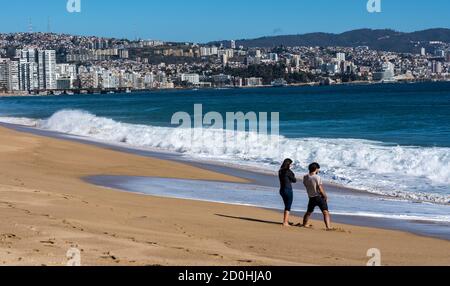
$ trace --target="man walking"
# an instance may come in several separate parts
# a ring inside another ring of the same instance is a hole
[[[304,217],[303,226],[305,227],[309,227],[308,222],[310,218],[316,207],[319,207],[323,214],[325,223],[327,230],[332,230],[331,225],[331,220],[328,205],[328,198],[326,193],[324,189],[323,183],[321,178],[318,174],[320,173],[320,165],[317,163],[312,163],[309,167],[309,174],[305,175],[303,179],[303,182],[308,194],[309,198],[308,210]]]

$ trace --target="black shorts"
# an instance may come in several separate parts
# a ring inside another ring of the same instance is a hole
[[[313,213],[316,207],[319,207],[322,212],[327,211],[329,210],[328,205],[325,199],[319,196],[318,197],[310,198],[309,201],[307,213]]]

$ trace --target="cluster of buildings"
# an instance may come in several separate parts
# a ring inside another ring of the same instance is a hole
[[[56,70],[57,66],[56,61],[56,50],[51,50],[26,49],[22,50],[17,50],[16,56],[12,60],[8,58],[4,59],[0,57],[0,88],[9,91],[18,91],[53,90],[57,89],[57,83]]]
[[[256,87],[270,85],[281,86],[291,84],[326,84],[361,81],[372,82],[415,81],[426,80],[447,80],[450,69],[450,46],[446,43],[438,42],[416,43],[418,53],[398,53],[372,50],[368,47],[298,47],[252,48],[238,47],[235,41],[213,45],[201,45],[190,43],[167,43],[159,41],[135,41],[39,33],[30,34],[21,33],[17,34],[0,34],[0,92],[25,93],[57,93],[74,91],[113,90],[138,90],[195,87]]]

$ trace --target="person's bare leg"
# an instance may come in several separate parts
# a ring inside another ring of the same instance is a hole
[[[284,217],[283,226],[287,227],[290,226],[289,223],[289,219],[290,213],[289,211],[285,211],[284,213]]]
[[[323,213],[325,225],[326,225],[327,230],[331,230],[332,229],[331,226],[331,217],[329,211],[324,211]]]
[[[311,227],[307,224],[309,223],[310,216],[311,218],[311,213],[307,212],[304,217],[303,223],[303,227]]]

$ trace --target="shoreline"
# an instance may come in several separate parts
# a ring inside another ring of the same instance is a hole
[[[203,169],[240,179],[241,183],[252,184],[263,187],[267,187],[278,188],[278,181],[276,174],[263,169],[249,170],[243,166],[229,163],[223,163],[205,160],[200,160],[188,157],[184,157],[180,154],[173,152],[166,152],[134,147],[128,145],[97,140],[91,138],[61,133],[53,131],[44,130],[32,127],[6,123],[0,123],[0,126],[6,127],[21,132],[84,144],[144,157],[180,163],[191,167]],[[450,230],[444,229],[440,230],[434,229],[437,225],[447,226],[447,223],[432,221],[423,221],[412,219],[406,220],[383,217],[343,214],[333,214],[334,220],[339,223],[360,226],[368,226],[381,229],[399,231],[403,231],[422,236],[443,239],[450,241]],[[325,186],[329,195],[350,195],[363,198],[367,197],[381,199],[397,199],[395,198],[352,188],[331,182],[325,182]],[[93,178],[83,177],[81,179],[89,183],[93,183],[97,186],[116,189],[117,182],[114,179],[112,187],[108,181],[100,179],[100,183],[97,182],[94,175]],[[312,216],[317,220],[321,221],[321,216],[316,213]],[[295,215],[303,216],[303,213],[293,211]],[[267,208],[260,206],[253,206],[256,207]],[[128,191],[121,189],[121,191]]]
[[[404,232],[337,224],[339,231],[330,233],[323,230],[321,221],[314,221],[315,229],[292,228],[283,230],[279,222],[282,216],[277,212],[258,208],[146,196],[110,190],[85,183],[82,178],[98,175],[159,177],[246,183],[247,181],[212,170],[207,170],[187,164],[122,152],[114,149],[75,141],[69,138],[65,140],[17,131],[1,126],[0,131],[0,214],[6,219],[0,222],[0,263],[7,265],[64,265],[66,251],[73,246],[82,249],[82,265],[234,265],[238,266],[275,265],[365,265],[368,260],[366,254],[368,249],[376,247],[383,252],[383,265],[450,265],[448,255],[441,250],[450,247],[449,241],[418,236]],[[283,245],[279,244],[279,235],[283,236]]]
[[[450,78],[445,80],[401,80],[393,82],[381,82],[365,81],[343,82],[326,85],[319,82],[303,83],[289,84],[285,86],[261,85],[263,86],[246,86],[238,87],[234,86],[216,87],[208,87],[204,88],[200,87],[183,87],[155,89],[131,90],[131,92],[123,92],[119,90],[115,91],[112,91],[112,94],[131,94],[166,91],[191,91],[223,89],[240,89],[244,90],[249,89],[257,89],[280,88],[293,88],[310,87],[355,86],[380,85],[414,84],[433,83],[450,83]],[[86,95],[103,95],[109,93],[102,93],[108,90],[101,90],[82,93],[73,93],[73,90],[68,90],[59,94],[49,94],[41,95],[43,94],[5,93],[6,94],[0,93],[0,97],[38,97],[59,96]]]

